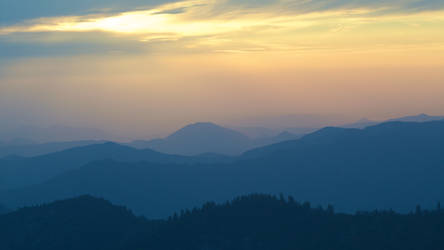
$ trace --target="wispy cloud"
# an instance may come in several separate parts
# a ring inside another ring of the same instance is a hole
[[[444,2],[435,0],[425,1],[413,0],[377,1],[311,0],[236,1],[230,0],[189,0],[158,5],[152,8],[106,14],[100,13],[72,16],[48,17],[29,20],[13,25],[0,27],[0,37],[10,37],[21,38],[20,34],[37,34],[23,43],[64,43],[63,38],[70,33],[75,37],[89,37],[86,33],[95,33],[94,38],[107,33],[102,40],[106,45],[106,39],[138,42],[155,46],[162,42],[172,49],[239,53],[283,50],[292,51],[310,50],[322,48],[338,49],[338,50],[358,48],[365,45],[374,47],[374,43],[369,43],[368,38],[378,39],[377,43],[387,45],[395,44],[405,46],[439,43],[443,41],[442,35],[434,34],[439,26],[444,25]],[[411,27],[423,28],[413,32],[421,32],[425,35],[420,39],[404,38],[400,32],[412,33]],[[38,36],[49,33],[58,38],[51,41],[45,41]],[[75,38],[74,40],[87,43],[88,39]],[[394,29],[398,33],[391,34]],[[173,42],[177,46],[170,46]]]

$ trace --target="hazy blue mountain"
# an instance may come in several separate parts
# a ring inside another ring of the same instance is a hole
[[[303,137],[303,134],[294,134],[287,131],[284,131],[275,136],[270,137],[266,137],[258,138],[254,139],[252,143],[256,147],[260,147],[264,146],[278,143],[286,141],[295,140],[300,138]]]
[[[206,155],[192,157],[164,154],[148,149],[140,150],[126,146],[109,142],[111,143],[97,144],[74,148],[58,152],[40,156],[26,158],[20,157],[9,157],[0,159],[0,189],[15,188],[40,183],[64,172],[78,168],[92,161],[111,159],[122,161],[134,162],[143,161],[163,163],[210,163],[222,161],[230,161],[229,157]]]
[[[375,126],[375,125],[387,122],[397,122],[395,121],[404,122],[424,122],[435,121],[444,120],[444,116],[432,116],[425,114],[418,114],[420,115],[402,117],[390,119],[385,121],[374,121],[364,118],[354,123],[343,125],[339,127],[350,128],[360,128],[360,129],[371,126]]]
[[[301,136],[287,132],[276,135],[257,138],[251,138],[237,131],[230,129],[211,123],[196,123],[188,125],[163,139],[157,139],[149,141],[138,140],[126,145],[140,149],[147,148],[166,153],[184,155],[196,155],[208,153],[213,153],[227,155],[238,155],[250,149],[287,140],[293,140]]]
[[[273,137],[281,133],[281,129],[273,129],[264,127],[246,126],[244,127],[230,127],[230,128],[239,132],[251,138],[256,138],[254,139],[262,138]]]
[[[144,147],[153,149],[160,152],[183,155],[196,155],[204,153],[215,153],[231,155],[239,154],[251,146],[251,142],[250,138],[236,131],[222,127],[212,123],[195,123],[184,127],[167,137],[162,139],[153,140],[145,143]],[[135,143],[140,147],[140,141]]]
[[[336,213],[333,206],[323,207],[312,207],[309,202],[300,203],[291,197],[255,194],[238,197],[223,203],[207,202],[199,208],[183,210],[163,220],[148,220],[142,217],[137,217],[124,207],[114,205],[107,201],[89,196],[82,196],[35,207],[30,207],[0,216],[0,250],[58,250],[62,249],[81,250],[138,250],[142,249],[165,250],[225,249],[242,250],[296,249],[313,250],[326,249],[335,250],[354,249],[367,250],[382,249],[441,250],[444,243],[444,212],[439,206],[432,210],[423,210],[418,206],[415,213],[401,214],[390,211],[361,212],[356,214],[346,214]]]
[[[426,207],[434,206],[437,201],[444,200],[444,182],[444,120],[435,122],[415,123],[392,122],[362,129],[326,128],[296,140],[272,145],[250,151],[231,164],[203,164],[195,165],[140,163],[121,163],[110,161],[92,163],[79,169],[56,177],[45,183],[33,187],[4,192],[0,194],[8,208],[26,205],[83,194],[93,194],[110,200],[119,204],[127,205],[136,212],[145,214],[151,217],[161,217],[181,208],[190,208],[209,199],[219,201],[225,200],[236,195],[255,192],[277,193],[282,192],[294,195],[298,200],[310,200],[318,204],[332,203],[341,211],[367,210],[382,208],[404,211],[413,207],[418,203]]]
[[[303,128],[307,129],[309,128],[313,129],[342,124],[346,120],[345,117],[338,115],[329,115],[307,114],[288,114],[286,115],[273,115],[269,116],[247,117],[241,120],[237,121],[238,127],[252,127],[250,126],[259,127],[263,127],[271,129],[283,130],[287,130],[287,128]]]
[[[343,159],[349,159],[354,153],[365,154],[371,154],[373,159],[377,156],[382,160],[385,158],[390,159],[394,157],[399,157],[399,152],[406,149],[404,157],[420,155],[428,155],[440,158],[438,153],[444,150],[440,147],[444,144],[444,142],[440,139],[444,137],[444,121],[436,121],[423,123],[409,122],[390,122],[368,127],[364,129],[352,129],[333,127],[328,127],[307,135],[298,140],[284,142],[251,150],[243,155],[244,158],[253,157],[279,157],[284,155],[287,157],[300,157],[304,155],[298,153],[316,152],[313,150],[325,150],[325,156],[343,157]],[[425,158],[424,163],[428,160]],[[294,153],[286,155],[290,152]]]
[[[362,129],[367,127],[376,125],[382,123],[379,121],[373,121],[366,118],[363,118],[353,123],[343,125],[340,127],[347,128],[351,128]]]
[[[32,157],[56,152],[61,151],[72,148],[77,147],[85,146],[95,144],[102,144],[106,142],[104,141],[85,140],[87,141],[80,141],[58,142],[54,142],[38,144],[31,143],[21,144],[23,143],[17,144],[6,144],[0,145],[0,157],[2,157],[10,155],[14,155],[26,157]]]
[[[317,130],[322,127],[291,127],[277,128],[271,129],[273,128],[257,127],[233,127],[233,129],[242,133],[256,140],[263,140],[269,138],[275,138],[274,140],[278,142],[283,141],[278,139],[284,134],[290,134],[301,137],[306,134],[311,133]],[[262,146],[264,145],[259,145]]]
[[[129,143],[122,143],[120,144],[125,145],[136,148],[137,149],[146,149],[152,147],[154,145],[162,143],[163,139],[153,139],[151,140],[135,140]]]
[[[444,120],[444,116],[432,116],[425,114],[421,114],[413,116],[408,116],[392,119],[387,120],[387,122],[397,121],[406,122],[424,122],[435,121]]]

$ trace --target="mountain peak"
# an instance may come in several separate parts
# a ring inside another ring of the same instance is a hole
[[[177,132],[185,129],[226,129],[214,123],[210,122],[197,122],[185,126],[177,131]]]
[[[169,136],[167,138],[171,139],[179,137],[187,137],[191,138],[191,136],[196,137],[205,137],[209,136],[216,137],[220,136],[227,135],[242,137],[246,138],[248,137],[241,133],[231,129],[226,128],[210,122],[198,122],[196,123],[190,124],[180,129]]]
[[[412,116],[407,116],[388,120],[389,122],[393,121],[410,122],[422,122],[435,121],[444,119],[444,116],[431,116],[427,114],[423,113],[420,114]]]
[[[237,131],[209,122],[199,122],[190,124],[182,128],[160,141],[157,141],[150,147],[158,151],[174,154],[191,155],[196,155],[204,153],[216,153],[232,155],[240,152],[251,143],[249,137]]]

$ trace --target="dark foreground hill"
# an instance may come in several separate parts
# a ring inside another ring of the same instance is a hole
[[[78,147],[58,152],[40,156],[27,158],[21,157],[9,157],[0,159],[0,189],[18,188],[41,183],[51,178],[71,170],[77,169],[90,162],[108,159],[124,162],[136,162],[143,161],[157,163],[176,163],[185,164],[204,163],[225,162],[230,160],[229,157],[215,155],[187,156],[172,155],[161,153],[148,149],[139,150],[134,148],[114,143],[109,142],[105,143]]]
[[[4,214],[10,211],[8,210],[10,209],[8,209],[4,206],[1,204],[0,205],[0,214]]]
[[[138,214],[144,214],[151,218],[164,217],[181,208],[190,208],[209,200],[222,201],[238,195],[255,192],[276,193],[282,192],[293,195],[302,200],[310,200],[317,204],[334,203],[339,211],[353,212],[357,210],[387,209],[392,208],[403,213],[418,204],[428,208],[433,207],[437,201],[444,201],[444,122],[409,123],[395,122],[362,129],[326,128],[298,140],[277,144],[252,151],[230,164],[209,164],[189,165],[165,163],[161,164],[143,162],[135,163],[121,163],[113,161],[94,162],[77,169],[58,176],[44,183],[30,187],[0,192],[1,201],[10,208],[36,204],[87,194],[100,196],[119,204],[126,205]]]
[[[390,211],[377,211],[369,213],[360,213],[353,215],[335,213],[333,207],[321,208],[312,208],[309,203],[298,203],[292,198],[277,197],[266,195],[250,195],[240,197],[222,204],[207,203],[199,209],[185,210],[178,214],[171,215],[168,220],[148,220],[135,216],[125,208],[115,206],[104,200],[86,196],[57,202],[37,207],[25,208],[9,214],[0,216],[0,250],[57,250],[61,249],[80,250],[138,250],[142,249],[161,250],[194,250],[198,249],[219,250],[288,250],[292,249],[315,250],[323,249],[336,250],[352,249],[371,250],[407,249],[412,250],[441,250],[444,243],[444,212],[439,208],[433,211],[423,211],[418,207],[415,213],[401,215]]]
[[[104,200],[95,198],[88,196],[83,196],[78,198],[56,202],[51,204],[35,207],[24,208],[9,214],[4,215],[0,215],[0,249],[5,250],[49,250],[70,249],[74,250],[101,249],[124,249],[123,246],[126,237],[139,227],[139,225],[147,226],[145,220],[136,217],[124,207],[117,207]]]

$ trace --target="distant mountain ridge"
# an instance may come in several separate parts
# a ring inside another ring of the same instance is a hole
[[[60,142],[56,142],[37,144],[33,143],[29,144],[25,144],[11,145],[10,144],[4,145],[0,145],[0,158],[11,155],[15,155],[25,157],[32,157],[56,152],[61,151],[72,148],[96,144],[102,144],[106,142],[104,141],[85,140],[87,141],[78,141]]]
[[[363,129],[354,129],[335,127],[327,127],[305,136],[298,140],[284,142],[259,148],[246,152],[243,157],[262,154],[268,154],[292,149],[301,148],[300,146],[320,145],[328,147],[339,144],[342,146],[339,150],[343,150],[345,143],[349,148],[366,149],[371,149],[376,150],[375,144],[380,142],[382,147],[378,152],[390,152],[406,145],[401,142],[408,142],[412,148],[422,149],[428,147],[434,148],[433,153],[442,149],[437,146],[443,145],[440,140],[444,135],[444,121],[437,120],[429,122],[402,122],[396,121],[381,123],[377,125],[367,127]],[[339,149],[332,146],[330,149],[332,152]],[[415,140],[419,143],[414,144]],[[384,140],[388,142],[383,144]],[[412,132],[409,131],[411,128]]]
[[[235,159],[232,163],[213,163],[193,165],[186,165],[174,163],[122,163],[114,161],[106,161],[94,162],[33,187],[0,192],[0,197],[7,206],[12,208],[60,199],[82,194],[91,194],[108,199],[115,203],[127,205],[137,213],[144,214],[154,218],[162,217],[181,208],[189,208],[209,199],[221,201],[240,194],[259,192],[274,193],[282,192],[293,195],[301,200],[310,200],[319,204],[332,203],[341,211],[370,210],[377,208],[393,209],[403,212],[419,203],[427,207],[435,206],[436,201],[444,200],[444,182],[444,121],[419,123],[391,122],[363,129],[350,129],[329,127],[308,135],[298,140],[288,141],[252,150]]]
[[[386,122],[392,122],[396,121],[403,122],[426,122],[435,121],[444,120],[444,116],[431,116],[427,114],[422,113],[422,114],[412,116],[408,116],[392,119],[387,120]]]
[[[186,155],[190,156],[208,153],[213,153],[229,155],[238,155],[252,148],[265,145],[299,138],[300,136],[289,133],[282,133],[276,136],[257,138],[253,139],[237,131],[217,125],[213,123],[203,122],[188,125],[180,129],[164,139],[157,139],[149,141],[135,141],[126,145],[132,146],[138,148],[149,148],[157,151],[171,154]]]
[[[435,121],[444,120],[444,116],[431,116],[423,113],[418,115],[395,118],[384,121],[373,121],[366,118],[363,118],[358,121],[354,123],[348,124],[339,127],[350,128],[363,128],[376,125],[383,123],[390,122],[394,122],[398,121],[405,122],[424,122]]]
[[[180,163],[184,164],[201,163],[212,163],[222,161],[230,161],[230,157],[211,155],[205,155],[192,157],[166,154],[147,149],[140,150],[115,143],[109,142],[108,143],[96,144],[73,148],[59,152],[29,158],[15,157],[11,157],[0,159],[0,189],[5,189],[21,187],[37,184],[63,173],[73,170],[93,161],[111,159],[126,162],[134,162],[143,161],[161,163]]]
[[[141,149],[149,148],[164,153],[170,154],[189,155],[187,156],[209,153],[213,153],[227,155],[238,155],[254,148],[285,141],[298,139],[307,134],[314,132],[320,128],[301,128],[272,129],[261,127],[242,127],[226,128],[213,123],[205,122],[202,122],[188,125],[163,139],[145,140],[136,140],[130,143],[121,143],[121,144]],[[25,138],[15,138],[6,143],[0,141],[0,158],[10,155],[15,155],[25,157],[32,157],[56,152],[75,147],[104,143],[105,141],[101,140],[53,141],[55,142],[39,143],[28,139],[24,133]],[[52,127],[46,129],[44,134],[50,134],[53,128],[58,134],[72,134],[69,131],[73,130],[73,135],[65,138],[76,138],[75,135],[85,133],[79,138],[85,138],[90,134],[92,139],[105,134],[89,129],[80,129],[65,127]],[[421,114],[414,116],[409,116],[387,120],[386,122],[394,121],[421,122],[440,120],[444,119],[444,116],[430,116],[426,114]],[[347,128],[363,128],[376,125],[385,122],[377,121],[372,121],[364,118],[354,123],[341,126]],[[0,138],[4,138],[0,132]],[[31,133],[38,134],[41,132]]]
[[[156,150],[163,152],[174,153],[184,155],[194,155],[204,153],[219,153],[231,155],[235,154],[242,150],[250,144],[250,138],[236,131],[219,126],[213,123],[196,123],[184,127],[169,136],[151,147]]]

